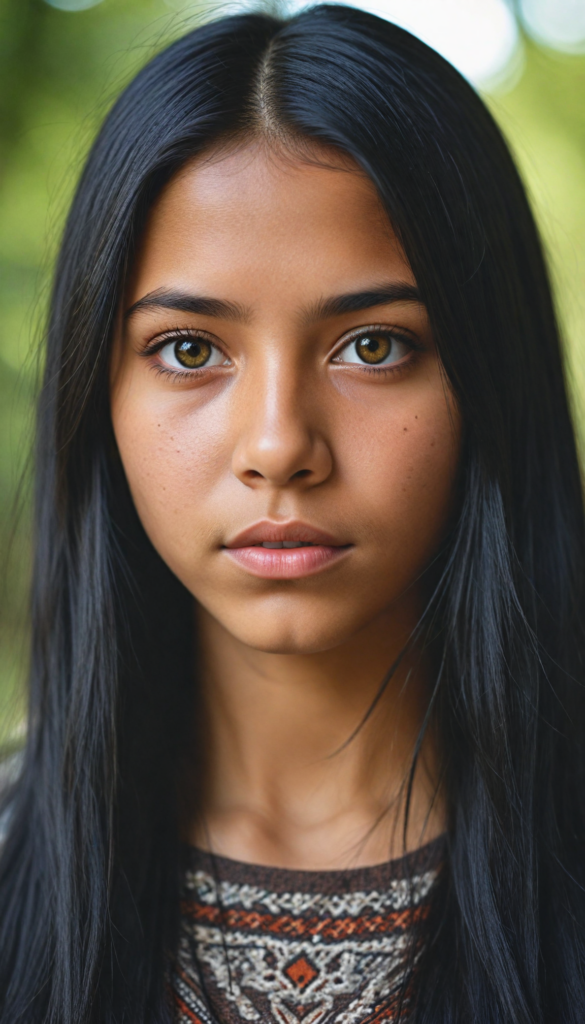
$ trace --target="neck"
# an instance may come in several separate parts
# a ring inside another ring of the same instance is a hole
[[[309,654],[277,654],[256,650],[241,643],[204,610],[198,609],[202,690],[203,786],[187,839],[196,845],[234,859],[275,866],[309,869],[339,868],[380,863],[439,835],[444,825],[440,799],[435,801],[435,757],[431,736],[425,737],[412,788],[408,828],[404,831],[405,800],[412,756],[428,704],[429,671],[419,651],[405,654],[370,714],[382,681],[406,645],[413,623],[413,609],[404,609],[373,623],[335,649]]]

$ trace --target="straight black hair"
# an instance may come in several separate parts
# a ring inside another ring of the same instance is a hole
[[[160,1024],[173,1018],[164,981],[175,938],[179,862],[177,783],[193,686],[192,600],[153,551],[133,509],[113,439],[107,394],[110,345],[127,268],[149,207],[165,184],[184,163],[224,138],[260,135],[276,144],[325,143],[348,153],[373,180],[415,273],[465,425],[460,514],[444,553],[440,586],[429,616],[438,657],[432,711],[442,746],[449,813],[448,862],[436,886],[405,1009],[416,1024],[581,1024],[585,1019],[585,700],[583,692],[585,540],[581,484],[551,294],[540,243],[523,188],[503,138],[477,94],[447,62],[407,32],[348,6],[318,6],[286,22],[258,13],[225,18],[187,34],[147,64],[110,112],[87,161],[68,220],[55,276],[38,422],[33,634],[29,724],[22,774],[10,794],[10,823],[0,862],[0,1021],[4,1024]]]

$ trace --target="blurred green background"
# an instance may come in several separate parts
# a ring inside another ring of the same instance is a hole
[[[27,596],[30,562],[30,492],[29,467],[34,399],[38,378],[38,352],[52,263],[68,201],[88,145],[105,111],[139,65],[169,40],[210,11],[203,5],[180,9],[181,0],[107,0],[90,7],[91,0],[73,0],[74,5],[88,9],[62,10],[43,0],[0,0],[0,681],[0,747],[18,743],[23,731]],[[566,342],[568,367],[578,428],[585,427],[585,141],[585,54],[561,54],[522,37],[523,58],[505,84],[485,95],[517,158],[545,238]],[[70,0],[51,0],[66,7]]]

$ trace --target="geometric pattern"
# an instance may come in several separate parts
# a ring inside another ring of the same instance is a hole
[[[251,865],[188,848],[181,903],[180,940],[170,980],[178,1024],[320,1024],[389,1024],[396,1019],[396,999],[404,979],[405,955],[413,938],[413,926],[425,918],[429,896],[445,853],[441,837],[417,851],[383,865],[340,871],[297,871]]]

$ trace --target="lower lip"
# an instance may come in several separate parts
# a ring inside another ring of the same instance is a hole
[[[256,546],[224,549],[230,557],[251,574],[264,579],[297,579],[315,574],[337,562],[349,550],[350,546],[341,547],[322,545],[315,545],[306,547],[273,549]]]

